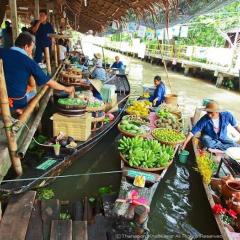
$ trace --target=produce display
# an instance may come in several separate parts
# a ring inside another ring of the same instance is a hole
[[[211,178],[213,174],[213,172],[217,169],[217,165],[212,159],[210,154],[206,152],[200,151],[200,153],[197,158],[196,160],[197,162],[198,170],[202,176],[203,178],[204,183],[209,184],[211,182]]]
[[[150,121],[149,119],[145,117],[141,117],[136,115],[126,115],[124,116],[123,116],[122,120],[132,121],[147,125],[151,122]]]
[[[134,101],[126,110],[127,113],[131,115],[135,115],[140,116],[147,117],[149,113],[149,107],[152,105],[151,102],[147,101]]]
[[[87,105],[86,101],[84,101],[78,98],[60,98],[62,99],[58,99],[58,104],[62,105],[66,105],[79,106],[85,106]]]
[[[125,132],[135,135],[143,135],[150,131],[150,128],[144,125],[141,125],[141,123],[135,122],[134,121],[122,120],[119,125],[119,129]]]
[[[170,118],[168,119],[159,119],[155,121],[155,126],[159,128],[164,128],[173,129],[177,131],[181,131],[182,129],[182,123],[180,119],[176,118]]]
[[[185,135],[183,133],[175,131],[175,130],[163,128],[157,128],[152,131],[152,136],[161,142],[166,142],[170,144],[175,144],[183,142],[185,139]]]
[[[155,168],[166,167],[167,167],[173,158],[174,156],[174,147],[170,146],[161,145],[158,141],[154,140],[149,140],[137,137],[131,138],[123,137],[123,138],[119,140],[119,146],[118,148],[120,152],[125,158],[128,162],[131,167]]]

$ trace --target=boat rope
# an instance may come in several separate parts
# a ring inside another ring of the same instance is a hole
[[[4,180],[0,183],[18,182],[25,181],[42,180],[55,179],[70,178],[74,177],[89,176],[100,175],[113,174],[117,174],[122,173],[128,171],[126,170],[120,170],[116,171],[111,171],[97,172],[87,173],[71,174],[67,175],[53,176],[49,176],[34,178],[28,178],[14,179]]]

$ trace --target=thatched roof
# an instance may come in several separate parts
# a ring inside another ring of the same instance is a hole
[[[177,11],[178,0],[135,0],[131,1],[127,0],[88,0],[84,1],[74,0],[66,0],[64,7],[67,14],[71,23],[75,25],[75,15],[77,19],[77,25],[81,32],[85,32],[90,29],[100,32],[104,30],[113,20],[119,23],[123,23],[127,21],[126,17],[130,11],[133,13],[139,18],[145,18],[148,14],[155,15],[159,8],[163,9],[166,14],[169,12],[169,9],[173,9]]]
[[[69,24],[75,29],[82,32],[85,32],[91,29],[98,32],[101,32],[109,26],[114,20],[120,24],[127,23],[129,14],[134,15],[137,20],[147,22],[147,20],[152,19],[152,16],[157,15],[158,23],[162,24],[163,22],[168,25],[169,16],[171,16],[175,22],[179,15],[182,20],[184,19],[183,14],[187,16],[185,19],[192,15],[202,11],[206,8],[214,5],[215,7],[225,2],[231,2],[232,0],[187,0],[39,0],[40,4],[40,8],[46,8],[48,4],[54,12],[52,13],[55,17],[55,21],[60,22],[61,18],[67,17]],[[24,21],[29,21],[30,16],[33,16],[34,10],[34,0],[17,0],[18,13]],[[3,9],[3,5],[9,1],[1,0],[0,3],[1,10]],[[1,22],[1,15],[0,20]]]

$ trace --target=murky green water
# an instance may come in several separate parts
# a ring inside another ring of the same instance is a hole
[[[150,239],[201,239],[200,235],[206,235],[201,238],[216,239],[219,233],[215,223],[205,195],[199,175],[193,170],[195,157],[191,156],[187,165],[182,165],[176,162],[171,167],[162,181],[157,190],[152,203],[150,219],[148,225],[152,235]],[[220,101],[223,106],[233,111],[240,118],[238,110],[240,103],[240,99],[238,94],[229,92],[222,89],[217,89],[210,83],[202,80],[185,77],[181,74],[171,73],[169,75],[172,80],[172,89],[176,92],[182,94],[184,100],[193,105],[199,103],[202,98],[212,98]],[[90,152],[73,164],[64,174],[70,174],[98,172],[105,171],[120,170],[120,161],[117,149],[117,141],[119,137],[116,129],[109,134]],[[97,175],[57,180],[50,186],[54,189],[57,198],[69,200],[76,200],[85,195],[96,195],[100,187],[112,185],[113,191],[118,191],[121,175],[119,174],[106,174],[101,176]],[[129,72],[129,78],[134,90],[140,91],[143,83],[151,83],[153,78],[156,74],[160,74],[166,82],[166,75],[161,67],[153,65],[123,56],[124,60],[128,64]],[[115,54],[106,50],[106,54],[113,58]],[[234,102],[230,103],[234,98]]]

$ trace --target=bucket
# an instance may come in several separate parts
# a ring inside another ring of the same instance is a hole
[[[189,154],[189,152],[185,150],[184,150],[180,152],[179,157],[179,162],[185,164],[187,161]]]
[[[203,99],[202,104],[202,105],[206,107],[209,102],[214,101],[211,99]]]
[[[174,94],[168,94],[165,96],[165,100],[166,104],[170,104],[177,105],[177,101],[178,95]]]

